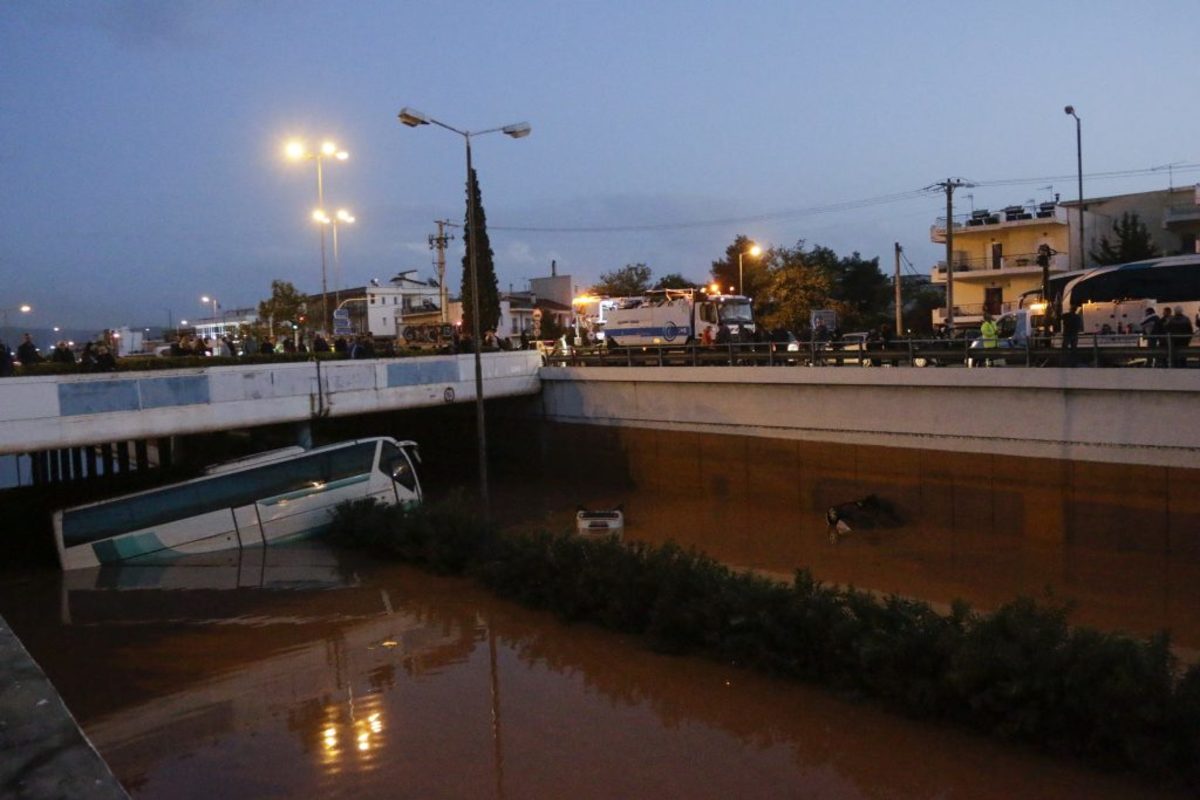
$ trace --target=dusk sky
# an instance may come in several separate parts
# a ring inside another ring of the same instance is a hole
[[[156,325],[207,315],[199,296],[214,294],[225,308],[251,306],[269,295],[273,278],[319,292],[321,274],[314,166],[284,159],[285,140],[333,138],[351,157],[325,167],[326,206],[350,208],[358,222],[340,233],[343,287],[413,269],[435,276],[427,238],[438,219],[464,220],[463,139],[437,127],[406,128],[395,118],[406,105],[460,128],[479,130],[525,120],[534,128],[530,138],[480,137],[473,147],[501,288],[524,289],[529,278],[549,274],[551,259],[583,289],[607,272],[635,262],[700,281],[739,232],[766,246],[808,242],[876,258],[890,274],[893,242],[900,241],[917,272],[928,272],[944,251],[929,241],[929,227],[944,210],[943,195],[918,191],[950,176],[979,182],[956,197],[962,210],[1077,196],[1075,123],[1062,109],[1072,103],[1082,119],[1085,195],[1098,196],[1200,182],[1200,62],[1194,2],[760,2],[295,2],[291,0],[7,0],[0,16],[0,307],[33,304],[26,327]],[[461,231],[454,231],[447,280],[454,294],[460,285]]]

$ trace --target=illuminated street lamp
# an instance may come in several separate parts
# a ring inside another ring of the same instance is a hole
[[[218,329],[218,312],[219,304],[217,298],[205,295],[200,298],[202,303],[211,303],[212,307],[214,326],[214,337],[220,334],[216,333]]]
[[[341,149],[332,141],[324,141],[317,151],[309,151],[304,141],[292,140],[285,145],[285,152],[288,158],[294,161],[307,160],[314,161],[316,165],[317,187],[317,209],[324,209],[323,188],[323,162],[330,157],[341,162],[348,159],[348,152]],[[327,279],[325,233],[324,225],[320,227],[321,257],[322,303],[322,329],[327,323],[328,319],[327,298]]]
[[[753,257],[758,257],[762,251],[760,247],[756,244],[752,244],[748,250],[744,251],[739,251],[738,256],[739,278],[738,290],[739,294],[744,295],[743,274],[743,255],[749,255]]]
[[[321,209],[314,210],[312,217],[317,222],[323,225],[331,225],[333,234],[334,279],[335,291],[335,308],[340,308],[340,266],[338,225],[352,224],[357,220],[347,209],[341,208],[331,217]]]
[[[0,314],[2,314],[3,322],[3,328],[8,328],[8,313],[10,310],[17,311],[23,314],[27,314],[32,311],[32,307],[27,304],[18,305],[20,306],[0,308]]]
[[[1084,224],[1083,217],[1084,210],[1083,205],[1082,153],[1081,146],[1081,121],[1072,105],[1067,105],[1064,109],[1065,114],[1074,117],[1076,122],[1077,142],[1077,162],[1079,217],[1079,249],[1080,253],[1079,268],[1083,268],[1085,264]]]
[[[467,213],[469,266],[472,291],[472,317],[478,440],[478,453],[481,502],[485,519],[490,518],[487,469],[487,451],[485,427],[481,357],[481,340],[479,298],[479,283],[477,271],[477,234],[475,220],[475,187],[472,181],[473,168],[471,142],[471,137],[499,131],[516,140],[531,134],[531,125],[525,122],[473,132],[458,129],[437,120],[409,107],[403,107],[398,114],[399,121],[406,126],[413,127],[432,124],[462,136],[465,142],[466,156],[468,207]]]

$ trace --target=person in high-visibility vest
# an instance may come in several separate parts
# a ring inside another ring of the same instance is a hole
[[[996,348],[998,345],[998,327],[989,313],[985,312],[983,321],[980,328],[984,348]]]

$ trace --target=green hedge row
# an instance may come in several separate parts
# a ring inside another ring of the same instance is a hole
[[[728,568],[706,556],[671,544],[660,547],[551,534],[499,536],[462,510],[466,504],[456,499],[413,508],[383,507],[367,501],[338,508],[330,535],[340,544],[363,547],[447,574],[470,574],[500,595],[562,616],[645,637],[656,648],[667,652],[702,654],[778,675],[820,683],[874,699],[908,715],[951,720],[1003,738],[1086,758],[1109,768],[1127,768],[1170,783],[1200,786],[1200,665],[1181,675],[1165,634],[1146,641],[1067,625],[1067,609],[1019,599],[990,614],[976,613],[960,602],[945,616],[921,602],[823,585],[801,570],[790,585]]]

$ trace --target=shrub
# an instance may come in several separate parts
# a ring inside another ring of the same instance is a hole
[[[1145,642],[1067,625],[1068,607],[1019,599],[988,615],[978,614],[958,602],[946,616],[919,601],[821,585],[808,571],[798,571],[790,585],[730,569],[706,555],[671,544],[659,546],[549,534],[501,536],[462,509],[468,506],[457,496],[443,503],[403,508],[361,502],[338,507],[330,533],[335,542],[366,548],[445,573],[468,573],[500,595],[534,607],[552,610],[566,620],[590,621],[618,631],[644,636],[654,648],[670,653],[699,653],[788,677],[811,680],[867,696],[912,715],[949,718],[1004,738],[1040,745],[1172,780],[1200,781],[1200,667],[1192,667],[1179,681],[1166,635]]]

